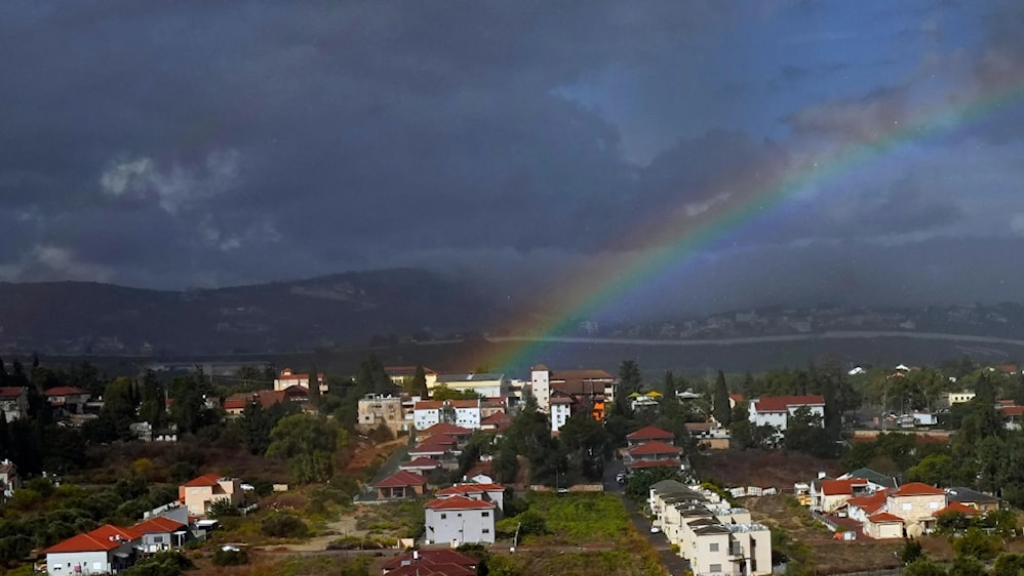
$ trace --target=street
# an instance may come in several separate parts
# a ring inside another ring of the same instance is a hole
[[[635,504],[624,495],[624,487],[616,481],[616,475],[625,470],[620,459],[612,459],[606,465],[603,483],[606,492],[616,494],[620,497],[638,532],[646,538],[653,548],[658,551],[662,562],[672,576],[680,576],[688,570],[688,562],[683,558],[670,550],[671,545],[663,533],[650,533],[652,524]]]

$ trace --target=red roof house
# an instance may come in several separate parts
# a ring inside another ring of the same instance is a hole
[[[625,436],[630,447],[647,442],[654,441],[661,441],[671,443],[674,441],[674,434],[654,426],[648,426]]]
[[[123,570],[130,566],[134,558],[134,546],[140,543],[142,535],[133,529],[114,526],[108,524],[86,533],[76,535],[44,550],[48,564],[53,575],[53,567],[68,567],[67,574],[82,573],[110,573]]]
[[[378,492],[378,498],[383,499],[394,499],[413,498],[421,496],[425,493],[427,482],[426,478],[418,474],[404,470],[400,470],[375,485]]]

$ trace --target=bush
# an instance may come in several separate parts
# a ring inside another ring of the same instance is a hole
[[[213,518],[218,519],[222,518],[240,516],[240,510],[227,499],[220,499],[222,500],[217,500],[210,504],[208,515]]]
[[[903,572],[903,576],[946,576],[946,571],[941,567],[931,560],[922,556],[908,565]]]
[[[998,537],[990,536],[986,534],[978,528],[971,528],[961,537],[954,539],[953,546],[953,550],[958,557],[963,557],[976,559],[982,561],[987,561],[996,557],[1000,552],[1002,548],[1002,542]]]
[[[248,564],[249,560],[247,553],[243,550],[231,547],[219,547],[214,552],[212,559],[213,564],[219,566],[236,566]]]
[[[997,558],[992,569],[991,576],[1018,576],[1024,569],[1024,554],[1012,553],[1004,553]]]
[[[274,513],[264,518],[261,523],[260,530],[263,535],[276,538],[304,538],[308,536],[308,528],[304,522],[299,518],[290,514],[278,513]]]

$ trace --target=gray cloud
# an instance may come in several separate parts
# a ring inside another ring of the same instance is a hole
[[[272,4],[87,2],[59,4],[13,1],[0,6],[0,52],[17,56],[0,62],[0,204],[0,278],[23,280],[73,278],[162,287],[241,283],[391,265],[418,265],[460,274],[476,271],[494,286],[507,286],[527,272],[601,266],[607,256],[647,248],[646,223],[702,217],[727,207],[726,198],[755,197],[814,154],[884,133],[914,115],[932,72],[954,85],[948,98],[969,100],[998,89],[1021,72],[1024,52],[1014,16],[986,19],[980,48],[951,48],[929,61],[899,62],[907,74],[875,73],[865,62],[891,56],[869,45],[875,37],[830,21],[830,3],[807,3],[762,14],[788,24],[773,58],[744,43],[751,16],[730,3],[664,0],[634,5],[610,0],[559,5],[529,0],[520,2],[460,2],[438,5],[309,1]],[[945,237],[1006,237],[1020,226],[1007,193],[1023,174],[1004,164],[996,165],[985,188],[956,189],[957,166],[925,168],[918,159],[862,179],[826,183],[771,217],[773,223],[709,244],[708,257],[728,246],[780,256],[787,247],[856,242],[860,262],[896,235],[921,245]],[[933,147],[962,154],[965,162],[1019,139],[1019,124],[976,123]],[[908,11],[906,27],[940,45],[957,36],[950,22],[921,17],[943,7]],[[721,282],[733,282],[749,262],[729,256],[709,268]],[[1006,216],[999,232],[976,225],[986,209]],[[790,252],[791,258],[820,266],[815,248]],[[863,62],[833,47],[861,43]],[[523,295],[542,289],[519,282]]]

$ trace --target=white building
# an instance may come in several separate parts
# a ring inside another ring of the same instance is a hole
[[[438,374],[433,384],[428,381],[428,388],[432,395],[435,388],[442,387],[463,392],[472,392],[486,398],[502,398],[510,396],[511,380],[503,373],[457,373],[455,374]]]
[[[310,385],[310,374],[296,373],[290,368],[285,367],[282,371],[279,376],[274,382],[274,391],[281,391],[293,386],[300,386],[308,390]],[[320,393],[325,395],[328,391],[328,387],[325,374],[321,372],[316,375],[316,379],[319,385]]]
[[[799,409],[803,407],[808,408],[811,414],[819,417],[823,422],[825,402],[822,395],[807,395],[803,396],[767,396],[756,399],[749,403],[749,420],[753,426],[771,426],[781,431],[786,430],[789,418]]]
[[[421,401],[415,404],[413,419],[414,426],[418,430],[423,430],[440,423],[453,424],[465,428],[474,430],[481,428],[482,414],[482,400],[471,400]]]
[[[80,534],[59,543],[45,550],[47,562],[47,573],[51,576],[64,576],[95,575],[116,573],[129,567],[134,563],[136,557],[134,548],[141,541],[141,535],[129,529],[122,528],[108,524],[87,533]]]
[[[531,368],[531,393],[536,398],[539,408],[546,413],[550,408],[552,398],[555,392],[581,400],[585,399],[590,402],[610,403],[614,401],[614,397],[616,381],[614,377],[606,371],[597,369],[564,370],[554,371],[543,365],[537,365]]]
[[[549,413],[550,411],[551,428],[553,432],[560,430],[571,416],[572,399],[564,397],[557,397],[550,400]]]
[[[425,504],[425,538],[429,544],[450,544],[453,548],[466,543],[495,543],[495,525],[496,506],[494,502],[475,499],[460,495],[455,495],[434,500]]]
[[[8,423],[21,419],[27,415],[28,407],[28,401],[27,388],[23,387],[0,387],[0,407]]]

